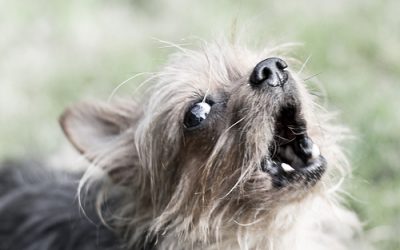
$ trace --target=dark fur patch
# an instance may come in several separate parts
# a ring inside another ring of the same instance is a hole
[[[23,163],[7,162],[0,167],[0,250],[44,250],[48,249],[55,250],[109,250],[124,249],[116,235],[102,224],[93,206],[95,197],[89,194],[86,198],[85,214],[79,209],[77,195],[77,187],[81,174],[70,174],[52,171],[33,161],[27,161]]]

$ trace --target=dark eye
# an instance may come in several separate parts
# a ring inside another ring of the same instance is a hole
[[[188,110],[189,111],[185,114],[184,123],[185,127],[188,128],[192,128],[200,125],[207,117],[211,109],[211,105],[205,102],[200,102],[195,104]]]

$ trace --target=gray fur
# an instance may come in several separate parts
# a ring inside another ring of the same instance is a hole
[[[123,249],[116,235],[102,224],[94,209],[94,198],[92,194],[86,197],[85,216],[79,208],[76,195],[80,173],[75,174],[51,171],[38,162],[30,160],[25,162],[6,162],[1,166],[0,175],[0,250],[7,250],[108,250]]]

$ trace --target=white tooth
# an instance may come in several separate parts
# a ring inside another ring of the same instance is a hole
[[[285,172],[290,172],[295,170],[293,167],[288,164],[284,163],[282,163],[281,166]]]
[[[320,156],[320,150],[318,146],[318,144],[317,146],[314,142],[312,149],[312,153],[311,158],[314,159],[315,159]]]

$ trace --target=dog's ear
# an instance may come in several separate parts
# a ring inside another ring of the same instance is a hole
[[[91,102],[83,102],[68,108],[62,115],[59,120],[61,126],[66,136],[72,144],[80,153],[84,154],[89,161],[95,160],[100,154],[104,154],[107,148],[112,147],[118,142],[122,135],[135,125],[139,112],[137,105],[133,102],[119,102],[111,104],[107,103]]]

